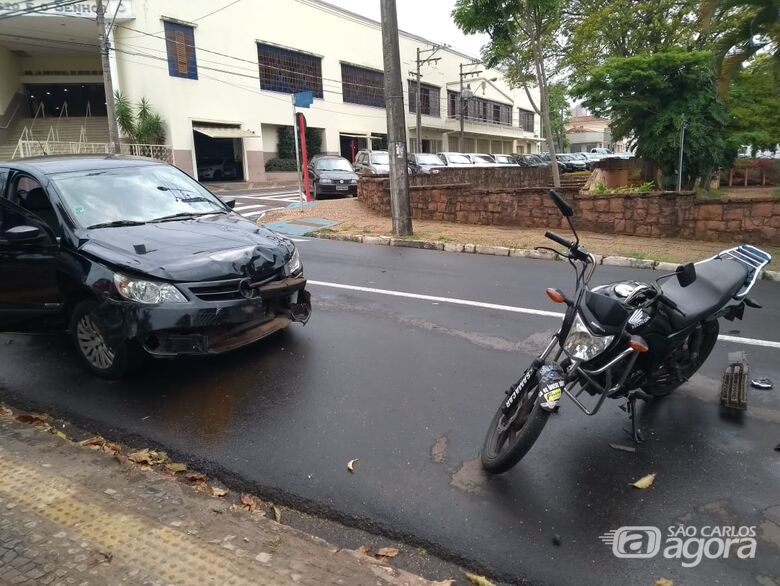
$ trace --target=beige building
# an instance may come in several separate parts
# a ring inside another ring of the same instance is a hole
[[[582,106],[578,106],[573,109],[572,114],[566,126],[566,130],[569,141],[569,152],[590,152],[592,148],[608,148],[617,154],[627,152],[627,141],[623,139],[613,139],[609,119],[594,116]]]
[[[176,165],[194,175],[208,165],[254,182],[266,179],[265,162],[277,156],[278,129],[292,125],[291,92],[310,90],[315,94],[312,107],[303,110],[309,127],[321,129],[321,151],[352,157],[359,148],[380,147],[386,142],[381,24],[317,0],[278,0],[273,3],[188,0],[108,0],[106,9],[111,47],[110,58],[113,85],[134,102],[145,97],[166,123],[168,148]],[[19,137],[45,142],[53,150],[56,143],[93,144],[69,149],[97,149],[108,140],[101,61],[98,50],[94,0],[65,0],[54,9],[48,0],[0,3],[0,159],[19,154]],[[469,56],[444,47],[435,52],[438,59],[422,66],[421,96],[423,151],[459,150],[461,103],[465,115],[464,150],[470,152],[538,152],[540,123],[523,92],[509,88],[497,71],[485,70]],[[415,150],[415,71],[417,51],[433,48],[433,41],[401,32],[400,43],[410,149]],[[460,100],[461,64],[465,72],[468,100]],[[220,168],[219,160],[232,163]]]

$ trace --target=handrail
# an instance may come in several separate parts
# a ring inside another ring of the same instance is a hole
[[[59,134],[59,128],[63,115],[68,118],[69,118],[68,102],[65,100],[60,110],[57,121],[55,125],[51,127],[53,131],[54,130],[52,138],[57,141],[61,140],[60,139]],[[52,133],[50,129],[50,136]],[[47,142],[49,139],[47,136]]]
[[[30,135],[32,135],[34,126],[37,120],[38,114],[42,111],[42,118],[45,117],[45,107],[43,102],[40,102],[37,108],[36,108],[32,123],[29,128]]]
[[[25,143],[31,141],[31,135],[27,126],[26,125],[23,129],[14,151],[12,154],[11,159],[15,159],[18,151],[23,158],[24,156],[24,147]]]
[[[16,107],[6,123],[5,124],[0,126],[0,129],[7,130],[14,119],[21,105],[21,101],[17,101]]]

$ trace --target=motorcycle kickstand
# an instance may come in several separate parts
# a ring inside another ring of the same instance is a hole
[[[630,435],[635,443],[639,444],[644,442],[644,438],[641,432],[638,413],[636,404],[637,398],[634,396],[627,399],[625,409],[629,415],[631,424],[631,430],[630,434],[624,427],[624,431]]]

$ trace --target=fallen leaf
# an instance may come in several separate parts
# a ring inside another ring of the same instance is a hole
[[[168,463],[164,465],[166,469],[174,473],[184,472],[188,469],[186,464],[182,463]]]
[[[654,586],[674,586],[674,582],[671,580],[663,578],[662,578],[655,581]]]
[[[448,580],[439,581],[433,582],[432,581],[431,586],[456,586],[456,582],[453,578]]]
[[[253,511],[259,506],[254,496],[247,493],[241,493],[240,500],[244,508],[249,511]]]
[[[143,464],[150,465],[153,463],[154,459],[153,453],[148,449],[143,449],[138,451],[131,453],[127,456],[129,460],[139,464]]]
[[[106,442],[102,447],[103,451],[107,453],[121,453],[121,446],[117,443]]]
[[[64,440],[68,441],[69,438],[67,436],[64,432],[57,430],[51,430],[52,433],[58,437]]]
[[[124,455],[119,452],[113,453],[115,458],[120,464],[124,464],[127,460],[127,456]]]
[[[357,550],[357,552],[364,555],[373,556],[373,554],[370,548],[364,545],[361,545]]]
[[[10,409],[4,406],[0,406],[0,415],[7,416],[9,417],[13,416],[13,411]]]
[[[636,448],[632,446],[628,446],[619,444],[609,443],[609,447],[616,450],[634,453],[636,452]]]
[[[354,473],[354,464],[360,459],[352,459],[354,460],[350,460],[347,464],[347,468],[350,473]]]
[[[470,582],[476,586],[495,586],[492,582],[486,579],[485,577],[474,574],[465,571],[465,575],[469,582]]]
[[[229,492],[229,490],[223,488],[212,486],[210,488],[212,496],[218,497],[222,497],[227,495]]]
[[[97,553],[101,558],[91,561],[90,566],[96,566],[100,564],[105,563],[110,564],[113,558],[112,552],[105,552],[101,551]]]
[[[194,483],[205,482],[206,480],[206,476],[199,472],[190,472],[185,475],[185,479],[190,482]]]
[[[653,485],[656,477],[656,473],[651,473],[641,478],[635,482],[630,485],[634,487],[640,489],[646,489]]]
[[[23,414],[16,417],[17,421],[24,423],[31,424],[38,426],[49,426],[48,422],[45,420],[43,416],[37,415],[33,415]]]
[[[273,506],[274,518],[277,523],[281,523],[282,514],[280,509],[276,506],[275,505]]]
[[[106,441],[103,437],[99,436],[96,436],[83,440],[78,445],[85,446],[101,446],[105,445]]]
[[[383,557],[392,558],[396,557],[400,553],[399,549],[392,547],[385,547],[378,550],[376,555]]]

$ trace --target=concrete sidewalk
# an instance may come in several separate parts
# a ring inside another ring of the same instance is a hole
[[[234,498],[209,496],[170,475],[128,461],[99,446],[90,448],[71,441],[40,420],[38,426],[19,422],[0,406],[0,584],[220,584],[402,585],[419,586],[436,584],[390,566],[388,562],[351,550],[340,550],[318,538],[303,533],[249,510]]]

